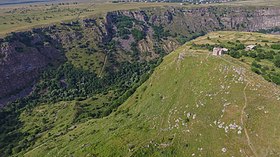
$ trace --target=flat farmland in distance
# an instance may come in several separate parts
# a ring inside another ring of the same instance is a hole
[[[242,0],[238,1],[232,2],[227,3],[230,5],[239,6],[264,6],[279,7],[280,5],[280,1],[278,0],[247,0],[241,1]]]
[[[54,3],[48,1],[46,4],[40,3],[22,4],[10,5],[6,5],[0,6],[0,38],[11,32],[26,30],[32,28],[55,23],[58,23],[62,21],[73,20],[81,18],[94,16],[103,14],[110,11],[122,10],[137,9],[152,7],[165,7],[167,6],[192,8],[196,7],[217,6],[255,7],[280,7],[280,0],[250,0],[238,1],[223,3],[219,3],[198,5],[194,5],[188,4],[184,5],[180,5],[180,3],[112,3],[107,0],[103,1],[99,0],[95,0],[91,1],[87,0],[83,0],[76,3],[72,0],[68,1],[61,0]],[[5,2],[7,1],[0,1],[0,4]]]
[[[63,21],[72,20],[85,17],[98,15],[103,14],[109,11],[136,9],[151,7],[177,6],[180,4],[176,3],[91,3],[85,2],[87,3],[80,3],[76,4],[72,3],[64,3],[64,5],[55,4],[33,5],[35,4],[19,6],[21,5],[9,6],[4,6],[0,7],[0,36],[5,36],[7,33],[29,29],[35,27],[39,27],[43,25],[51,24],[56,23]]]

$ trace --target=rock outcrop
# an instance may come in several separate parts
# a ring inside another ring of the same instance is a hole
[[[1,56],[0,63],[0,84],[1,88],[0,93],[0,104],[4,104],[5,102],[14,99],[9,99],[9,96],[18,94],[19,92],[28,88],[34,83],[38,77],[42,69],[49,65],[55,65],[59,63],[64,60],[64,58],[61,52],[56,45],[56,41],[48,41],[40,35],[36,33],[29,34],[21,33],[17,33],[12,35],[12,39],[6,39],[7,41],[0,43],[0,52]]]

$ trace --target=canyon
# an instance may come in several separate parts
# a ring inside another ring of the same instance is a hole
[[[94,62],[101,62],[104,58],[104,55],[108,56],[108,61],[105,67],[117,69],[117,65],[113,62],[121,62],[125,61],[134,62],[136,58],[139,61],[146,61],[156,59],[169,53],[185,42],[194,38],[212,31],[225,30],[252,31],[257,31],[263,29],[271,29],[280,26],[280,8],[268,7],[251,8],[233,7],[212,7],[190,8],[177,8],[168,7],[164,8],[152,8],[140,10],[120,11],[108,12],[105,17],[92,18],[49,26],[45,26],[41,28],[35,28],[30,31],[12,33],[6,37],[0,40],[1,49],[0,54],[0,64],[1,80],[0,85],[3,89],[0,93],[0,101],[2,106],[13,99],[21,91],[33,86],[38,79],[41,71],[50,66],[57,66],[67,60],[66,54],[81,43],[77,41],[84,41],[88,44],[93,45],[95,51],[101,53]],[[134,22],[130,29],[138,28],[143,34],[143,38],[136,40],[129,30],[126,38],[120,38],[117,25],[117,19],[123,17],[127,17]],[[104,44],[113,41],[119,43],[116,47],[116,52],[110,53],[108,49],[104,48]],[[131,57],[127,52],[136,51],[140,51],[135,56]],[[103,65],[100,63],[100,66],[93,69],[94,72],[98,73]],[[166,33],[164,34],[158,34],[157,28]],[[158,35],[163,38],[155,38]]]

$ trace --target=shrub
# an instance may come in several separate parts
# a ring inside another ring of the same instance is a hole
[[[7,56],[3,53],[0,53],[0,59],[6,58],[4,57]]]
[[[237,50],[241,50],[245,49],[245,45],[243,44],[237,44],[234,49]]]
[[[271,45],[271,48],[273,49],[280,50],[280,44],[275,44]]]
[[[136,41],[140,41],[140,40],[144,39],[145,35],[145,33],[137,29],[133,29],[131,32],[133,36]]]
[[[25,50],[21,47],[15,47],[15,49],[16,51],[21,53],[22,52]]]
[[[271,73],[271,78],[272,82],[273,82],[278,85],[280,85],[280,74],[278,73]]]
[[[154,36],[158,41],[163,38],[168,36],[170,34],[166,32],[162,26],[152,26],[152,27],[154,31]]]
[[[258,68],[252,67],[252,69],[251,67],[252,71],[256,73],[257,74],[261,74],[261,72]]]
[[[118,18],[114,21],[116,24],[117,28],[132,28],[133,26],[133,19],[129,18],[131,17],[125,16],[121,16],[117,17]]]
[[[179,37],[178,35],[177,41],[181,44],[183,44],[187,42],[188,40],[188,38],[182,35],[180,35]]]
[[[257,56],[258,55],[254,52],[251,52],[250,54],[249,52],[249,56],[253,58],[256,58]]]
[[[123,27],[122,28],[118,28],[118,32],[117,30],[118,36],[119,36],[123,38],[125,36],[129,35],[130,33],[131,32],[127,29]]]
[[[229,54],[231,56],[235,58],[240,58],[242,56],[240,52],[236,51],[232,50],[234,51],[230,51]]]
[[[253,61],[251,65],[252,65],[252,67],[258,68],[262,68],[260,67],[262,66],[255,61]]]
[[[275,66],[279,68],[280,68],[280,55],[279,55],[277,56],[276,57],[274,63]]]
[[[265,59],[266,57],[267,56],[263,53],[261,52],[257,54],[257,57],[260,59]]]

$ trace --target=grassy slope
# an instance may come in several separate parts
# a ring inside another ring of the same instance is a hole
[[[228,56],[218,57],[209,56],[207,51],[190,49],[190,42],[165,57],[161,65],[157,68],[149,79],[114,113],[102,119],[88,121],[79,125],[74,129],[63,135],[43,139],[39,141],[24,156],[63,156],[72,154],[76,156],[143,156],[189,156],[195,154],[195,156],[249,156],[253,155],[264,156],[279,156],[280,148],[279,129],[280,91],[279,87],[267,82],[261,77],[251,72],[248,65]],[[191,42],[209,42],[207,36],[217,37],[221,36],[220,40],[240,40],[249,38],[258,38],[260,34],[225,32],[216,32],[200,38]],[[279,40],[279,36],[261,35],[262,40]],[[242,128],[241,129],[224,129],[229,125],[234,123]],[[179,54],[185,54],[184,60],[178,60]],[[243,40],[245,44],[251,41]],[[224,147],[227,152],[221,152]],[[71,103],[67,106],[71,108]],[[221,122],[218,124],[213,122]]]

